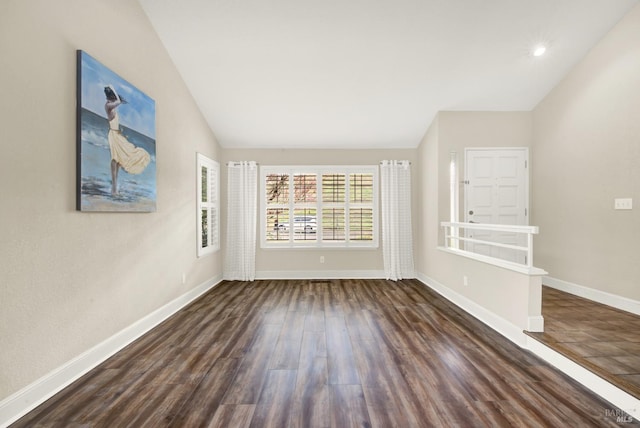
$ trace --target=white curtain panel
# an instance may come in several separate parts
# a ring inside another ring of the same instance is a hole
[[[411,180],[410,161],[404,161],[386,160],[381,162],[381,208],[383,260],[386,278],[396,281],[402,279],[415,277],[413,254],[413,248],[411,218]]]
[[[228,194],[227,198],[228,204],[226,246],[223,274],[224,278],[228,280],[253,281],[255,276],[256,229],[257,219],[257,164],[253,161],[243,161],[239,162],[228,162]]]

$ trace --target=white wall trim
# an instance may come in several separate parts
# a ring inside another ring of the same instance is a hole
[[[537,315],[539,316],[529,316],[527,320],[527,331],[532,332],[544,332],[544,319],[542,315]]]
[[[635,418],[636,420],[640,420],[640,401],[634,397],[610,383],[604,379],[533,338],[527,336],[526,347],[537,356],[546,361],[584,386],[611,403],[614,406],[624,411]],[[617,409],[613,408],[609,409],[615,414]]]
[[[447,299],[510,340],[519,346],[524,348],[526,344],[526,336],[521,328],[507,320],[499,316],[473,301],[449,288],[435,280],[423,274],[418,273],[418,279],[423,283]]]
[[[256,271],[256,279],[265,279],[269,280],[274,279],[386,279],[385,274],[383,270],[344,270],[340,271]]]
[[[223,276],[219,275],[201,284],[139,320],[102,342],[47,374],[24,388],[8,397],[0,402],[0,427],[5,427],[19,419],[86,373],[129,344],[214,287],[222,281]]]
[[[542,279],[543,285],[581,297],[603,304],[638,315],[640,315],[640,302],[632,299],[591,288],[547,276]]]

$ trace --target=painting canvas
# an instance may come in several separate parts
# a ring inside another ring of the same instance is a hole
[[[77,97],[77,209],[81,211],[116,212],[152,212],[156,210],[156,148],[155,125],[155,101],[85,52],[78,50],[77,57],[78,80]]]

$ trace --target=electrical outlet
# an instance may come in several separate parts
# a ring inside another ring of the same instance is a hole
[[[320,262],[321,264],[325,262],[325,258],[324,256],[320,256]]]
[[[186,273],[183,272],[182,275],[182,283],[183,285],[186,284]]]
[[[468,278],[465,274],[463,277],[463,284],[464,286],[468,286]]]
[[[614,209],[617,210],[632,210],[632,198],[618,198],[614,199]]]

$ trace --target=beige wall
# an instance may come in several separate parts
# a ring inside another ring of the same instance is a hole
[[[2,206],[0,218],[0,401],[196,286],[221,275],[221,256],[216,254],[196,259],[195,170],[196,150],[216,159],[221,150],[137,2],[121,0],[69,0],[65,1],[3,0],[0,6],[0,147],[0,195]],[[157,115],[157,213],[81,213],[75,211],[75,155],[76,49],[83,49],[156,100]],[[182,272],[188,277],[182,285]]]
[[[287,250],[261,249],[259,238],[256,256],[256,269],[258,277],[272,277],[281,272],[287,272],[290,277],[306,277],[316,272],[329,276],[333,273],[358,272],[384,272],[381,246],[377,249],[303,249]],[[412,162],[412,181],[416,183],[417,177],[416,159],[417,149],[391,150],[357,150],[263,149],[229,149],[223,151],[223,163],[233,160],[255,160],[262,166],[273,165],[378,165],[380,161],[385,159],[408,160]],[[226,167],[223,166],[221,181],[224,190],[226,188]],[[418,187],[412,186],[413,201],[418,201]],[[412,205],[413,218],[417,218],[417,202]],[[226,189],[223,193],[222,206],[226,208]],[[223,224],[226,225],[226,212],[223,208]],[[325,263],[320,264],[320,256],[325,256]],[[418,221],[413,223],[413,227],[416,231]],[[223,239],[227,235],[223,229]]]
[[[454,112],[448,111],[439,113],[439,136],[440,148],[438,153],[439,165],[439,191],[438,200],[440,221],[448,221],[450,196],[449,185],[449,166],[451,152],[456,152],[458,161],[459,181],[464,180],[465,162],[465,148],[492,147],[530,147],[532,136],[532,116],[530,112]],[[464,185],[459,184],[458,190],[460,211],[459,220],[464,222]]]
[[[428,130],[418,150],[419,177],[418,184],[420,194],[418,243],[417,269],[430,285],[440,284],[460,296],[478,305],[521,330],[527,327],[528,317],[539,315],[540,308],[531,307],[532,296],[531,292],[536,290],[535,282],[526,275],[447,253],[437,249],[444,242],[441,235],[440,222],[449,220],[449,152],[454,151],[459,152],[460,176],[462,180],[464,168],[464,147],[530,147],[531,137],[531,112],[440,112]],[[463,285],[463,275],[468,277],[468,286]]]
[[[640,9],[637,5],[534,110],[534,145],[532,178],[533,200],[532,221],[542,230],[535,244],[536,265],[546,269],[552,277],[640,301],[640,262],[640,136]],[[630,211],[613,211],[614,198],[634,198],[634,209]]]
[[[439,158],[438,154],[439,146],[439,123],[440,113],[438,113],[428,129],[418,149],[418,163],[420,167],[418,173],[418,180],[416,184],[420,196],[418,200],[418,219],[417,251],[415,257],[416,272],[427,274],[436,262],[436,249],[439,244],[439,225],[440,221],[439,212],[439,203],[433,203],[439,199]]]

